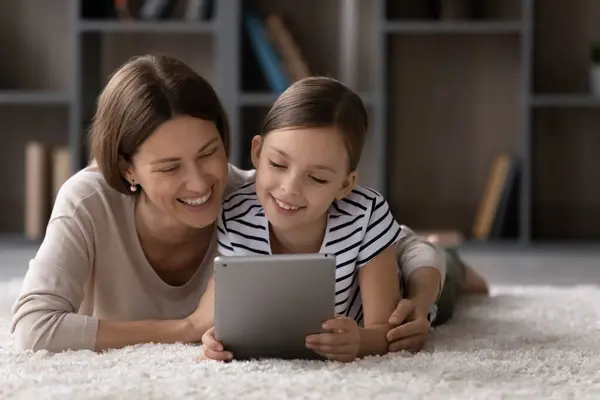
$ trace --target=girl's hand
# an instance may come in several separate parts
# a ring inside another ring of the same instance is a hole
[[[361,335],[359,325],[352,319],[338,315],[336,318],[329,320],[324,323],[323,328],[329,332],[306,336],[306,347],[313,350],[318,354],[334,361],[347,362],[351,362],[356,359],[359,351]]]
[[[220,361],[228,361],[232,360],[233,356],[231,352],[225,351],[223,346],[220,342],[215,339],[214,334],[214,327],[211,327],[202,337],[202,341],[203,345],[204,355],[203,359],[210,359]]]

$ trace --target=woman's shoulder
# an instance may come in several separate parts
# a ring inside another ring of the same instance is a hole
[[[84,168],[72,175],[60,188],[55,199],[51,218],[66,216],[71,217],[81,215],[80,211],[84,211],[89,215],[98,213],[103,214],[118,206],[120,209],[127,197],[110,187],[97,167],[92,165]]]

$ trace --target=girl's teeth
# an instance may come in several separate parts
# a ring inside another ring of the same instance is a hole
[[[286,210],[297,210],[299,207],[294,206],[286,204],[276,199],[275,198],[276,203],[282,208]]]
[[[181,201],[182,202],[188,205],[196,206],[201,205],[207,202],[209,199],[212,193],[212,191],[210,191],[210,192],[203,196],[198,198],[192,198],[180,199]]]

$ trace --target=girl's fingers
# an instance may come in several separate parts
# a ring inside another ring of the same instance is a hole
[[[213,360],[222,361],[228,361],[232,360],[233,356],[231,352],[223,351],[216,351],[212,350],[209,348],[205,348],[204,353],[204,358]]]
[[[307,345],[307,349],[308,348],[320,354],[320,353],[337,354],[337,355],[344,354],[352,352],[353,346],[349,345],[341,345],[337,346],[335,345],[321,344],[319,345]]]
[[[352,343],[352,336],[344,333],[320,333],[322,334],[311,335],[306,338],[306,345],[323,345],[340,346],[347,345]]]

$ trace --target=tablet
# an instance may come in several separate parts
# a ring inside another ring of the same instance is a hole
[[[227,350],[232,352],[234,359],[251,359],[270,358],[293,359],[325,359],[312,350],[305,347],[305,339],[308,335],[323,332],[322,324],[335,316],[335,275],[336,269],[335,254],[295,254],[293,255],[262,255],[252,256],[216,257],[214,265],[215,305],[214,311],[215,338],[220,341]]]

